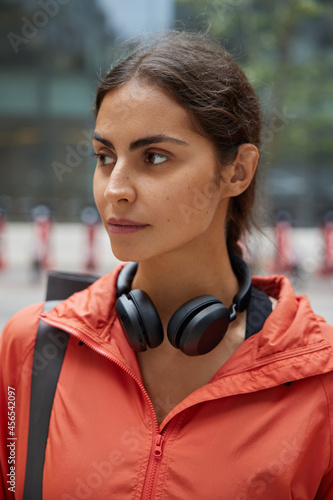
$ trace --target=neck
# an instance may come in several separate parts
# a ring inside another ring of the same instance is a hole
[[[228,308],[231,304],[233,298],[239,287],[237,279],[233,273],[225,243],[209,247],[209,252],[198,252],[194,255],[183,251],[180,255],[175,254],[156,257],[139,263],[138,270],[132,284],[132,289],[138,288],[143,290],[149,295],[158,311],[163,325],[167,324],[174,311],[184,303],[194,297],[207,294],[217,296]]]

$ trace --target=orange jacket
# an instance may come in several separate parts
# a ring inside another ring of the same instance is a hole
[[[159,427],[150,400],[142,383],[136,356],[125,340],[115,312],[117,268],[84,291],[74,295],[43,316],[48,323],[59,327],[71,333],[54,400],[46,451],[43,484],[43,497],[47,500],[100,499],[217,500],[288,500],[333,499],[332,433],[333,421],[332,405],[333,395],[333,329],[313,313],[306,297],[296,297],[288,280],[280,276],[252,278],[255,285],[278,299],[278,304],[259,333],[246,340],[220,369],[208,384],[195,391],[173,409]],[[3,496],[7,499],[22,499],[26,461],[32,358],[39,317],[43,304],[27,307],[15,315],[7,325],[1,337],[1,463]],[[7,404],[8,386],[15,391],[16,432],[15,451],[15,496],[8,491],[8,457],[11,451],[7,445]]]

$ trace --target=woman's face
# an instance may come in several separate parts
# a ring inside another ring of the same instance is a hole
[[[187,112],[158,87],[133,80],[118,89],[107,94],[98,113],[93,142],[97,163],[94,178],[94,194],[97,207],[109,236],[114,255],[121,261],[141,261],[158,256],[184,253],[191,257],[191,252],[205,252],[212,243],[221,244],[223,240],[223,230],[228,201],[227,195],[217,177],[217,160],[213,146],[208,140],[193,130]]]

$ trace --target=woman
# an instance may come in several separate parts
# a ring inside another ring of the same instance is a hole
[[[281,276],[251,278],[247,267],[241,258],[240,239],[250,227],[260,143],[260,113],[258,101],[243,72],[221,48],[197,35],[170,32],[134,49],[132,53],[109,72],[98,88],[96,99],[96,124],[93,141],[97,162],[94,180],[94,196],[115,256],[120,260],[137,262],[139,266],[123,265],[41,316],[45,322],[69,333],[68,344],[53,402],[43,468],[42,489],[44,499],[232,499],[293,499],[307,500],[333,498],[331,453],[333,370],[332,342],[333,330],[313,313],[306,297],[296,297],[287,279]],[[16,498],[23,498],[26,464],[31,377],[34,346],[42,304],[20,311],[7,326],[1,338],[2,384],[3,402],[10,386],[16,396]],[[5,498],[13,498],[7,484],[8,452],[3,446],[1,460]]]

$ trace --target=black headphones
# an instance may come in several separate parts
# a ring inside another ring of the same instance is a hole
[[[247,264],[238,255],[231,255],[230,259],[233,270],[239,282],[240,288],[238,292],[234,297],[232,306],[228,309],[218,298],[210,295],[204,295],[191,299],[178,308],[170,319],[167,329],[167,335],[171,344],[186,354],[192,356],[204,354],[215,348],[223,338],[228,328],[230,322],[235,320],[237,311],[242,312],[247,308],[251,293],[251,274]],[[157,311],[152,301],[146,292],[138,289],[131,290],[131,285],[138,267],[138,263],[129,263],[120,271],[117,282],[117,294],[116,311],[126,338],[131,347],[137,352],[146,351],[147,347],[154,348],[161,344],[164,336],[162,324]]]

